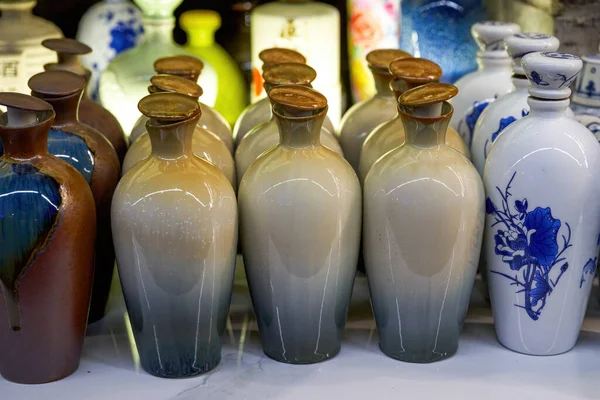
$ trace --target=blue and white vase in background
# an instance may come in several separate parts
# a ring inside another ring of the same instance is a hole
[[[574,346],[582,325],[596,267],[600,226],[600,187],[597,180],[600,175],[600,144],[584,126],[567,115],[571,85],[582,66],[581,58],[569,54],[553,52],[535,52],[522,57],[522,66],[531,84],[529,100],[530,114],[505,129],[495,142],[486,161],[483,179],[486,191],[486,231],[484,241],[488,281],[497,337],[504,346],[514,351],[534,355],[552,355],[566,352]]]
[[[529,95],[528,90],[530,85],[521,65],[522,57],[532,52],[551,51],[557,51],[560,43],[556,37],[545,34],[535,33],[518,33],[505,39],[506,49],[512,60],[513,75],[512,80],[513,85],[511,92],[500,97],[486,108],[476,123],[471,145],[472,160],[480,174],[483,175],[485,160],[492,144],[507,126],[529,114],[529,106],[527,102]]]
[[[472,41],[470,31],[472,25],[478,21],[485,19],[487,8],[483,0],[456,0],[451,2],[447,1],[427,0],[402,0],[402,30],[400,48],[410,53],[415,57],[425,58],[433,61],[442,67],[443,73],[441,81],[451,83],[468,73],[474,71],[477,67],[475,60],[477,49],[476,43]]]
[[[92,53],[82,57],[82,64],[92,72],[88,90],[93,100],[98,100],[98,85],[101,74],[115,56],[124,51],[135,46],[142,39],[144,31],[142,23],[142,15],[139,9],[128,0],[104,0],[89,8],[80,21],[76,38],[92,48]]]
[[[600,142],[600,54],[587,55],[582,57],[583,63],[582,71],[575,82],[571,108],[573,109],[577,120],[588,128],[596,137]]]
[[[477,71],[467,74],[457,81],[455,85],[459,90],[458,95],[450,101],[455,109],[450,125],[460,133],[466,144],[470,147],[476,122],[485,108],[498,97],[511,91],[512,87],[511,77],[512,73],[511,66],[511,60],[504,46],[504,38],[519,32],[520,28],[517,24],[494,21],[485,21],[473,25],[471,32],[473,37],[480,49],[477,54],[477,61],[478,67]]]

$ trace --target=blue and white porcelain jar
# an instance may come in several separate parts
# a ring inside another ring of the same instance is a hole
[[[512,88],[511,92],[500,97],[486,108],[479,118],[475,126],[471,147],[472,160],[480,174],[483,175],[485,160],[493,143],[502,131],[512,123],[529,114],[529,106],[527,102],[529,95],[528,90],[530,85],[521,65],[522,57],[532,52],[549,51],[557,51],[559,46],[559,40],[553,36],[537,33],[518,33],[505,39],[505,43],[507,51],[512,60],[513,66]]]
[[[534,355],[553,355],[569,351],[576,342],[583,320],[596,268],[600,227],[600,186],[597,181],[600,171],[600,144],[585,127],[567,115],[571,85],[582,66],[581,58],[569,54],[553,52],[537,52],[523,56],[522,65],[531,85],[529,98],[530,114],[509,126],[496,140],[486,161],[483,179],[486,191],[486,231],[484,241],[489,289],[497,336],[501,344],[514,351]]]
[[[465,75],[454,84],[459,90],[458,95],[450,101],[455,109],[450,125],[460,133],[466,144],[470,147],[476,122],[485,108],[498,97],[511,91],[512,87],[511,77],[512,73],[511,66],[511,60],[504,47],[504,38],[520,31],[518,24],[493,21],[485,21],[473,25],[471,32],[480,49],[477,54],[478,70]]]
[[[582,56],[583,64],[582,72],[578,77],[574,86],[573,103],[571,107],[575,113],[577,120],[588,128],[596,137],[600,142],[600,54]]]
[[[142,14],[136,6],[127,0],[105,0],[90,7],[81,19],[77,35],[77,39],[92,48],[92,53],[82,57],[82,64],[93,72],[88,89],[91,96],[94,100],[98,100],[98,85],[101,74],[115,56],[124,51],[135,46],[143,38]]]

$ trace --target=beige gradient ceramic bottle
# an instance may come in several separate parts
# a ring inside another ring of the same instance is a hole
[[[327,109],[327,101],[323,95],[307,87],[286,85],[270,89],[269,94],[280,131],[280,144],[264,153],[249,168],[241,183],[238,199],[243,253],[247,276],[262,343],[266,354],[276,360],[288,363],[313,363],[331,358],[339,352],[357,264],[361,219],[361,187],[352,168],[343,158],[320,143],[321,128]]]
[[[362,147],[359,166],[359,177],[362,183],[372,165],[382,156],[389,151],[405,143],[405,133],[400,111],[396,117],[377,126],[367,137]],[[388,68],[394,77],[390,84],[396,98],[409,89],[429,83],[437,82],[442,75],[442,69],[435,63],[429,60],[420,58],[395,59]],[[446,136],[447,144],[470,159],[469,150],[464,141],[455,129],[449,127]]]
[[[456,351],[478,264],[484,224],[484,188],[477,170],[466,157],[448,146],[445,137],[453,109],[447,101],[457,93],[456,86],[439,83],[432,83],[406,91],[399,97],[399,107],[406,134],[406,143],[385,154],[373,165],[364,182],[364,222],[363,241],[365,262],[374,312],[382,351],[392,358],[410,362],[433,362],[452,356]]]
[[[267,150],[279,144],[279,131],[275,116],[271,112],[271,117],[248,132],[239,143],[235,153],[236,172],[238,181],[238,185],[249,166],[263,153]],[[267,92],[273,88],[282,85],[298,85],[311,87],[311,83],[316,77],[316,71],[308,65],[297,63],[282,63],[265,68],[264,76],[265,88]],[[321,131],[321,143],[326,147],[343,156],[343,152],[332,131],[323,124]]]
[[[389,85],[393,78],[389,70],[389,64],[394,60],[400,58],[411,58],[411,55],[403,51],[395,49],[380,49],[369,52],[366,58],[375,82],[376,94],[371,98],[358,103],[351,107],[344,115],[340,123],[339,136],[339,141],[345,157],[358,174],[360,153],[364,141],[371,131],[380,124],[395,117],[397,104],[394,94]]]
[[[196,155],[212,163],[222,170],[225,175],[235,188],[236,182],[234,160],[226,145],[214,134],[198,124],[195,129],[192,140],[192,149]],[[151,78],[152,86],[148,87],[151,93],[164,92],[178,93],[189,96],[196,100],[201,96],[203,90],[194,81],[179,77],[170,75],[157,75]],[[151,155],[151,139],[148,133],[144,133],[132,144],[127,153],[122,167],[123,175],[139,162]],[[170,99],[168,96],[164,99]]]
[[[164,74],[176,76],[184,78],[196,83],[202,71],[204,66],[201,60],[191,56],[181,55],[179,56],[165,57],[156,60],[153,66],[157,74]],[[233,153],[233,140],[230,126],[226,119],[218,112],[204,103],[200,102],[202,116],[199,122],[200,126],[210,131],[219,137],[225,144],[231,153]],[[130,138],[130,143],[132,143],[145,132],[145,125],[147,118],[142,115],[133,128]]]
[[[212,164],[195,156],[192,150],[192,137],[200,115],[200,105],[191,97],[176,93],[157,93],[140,100],[139,108],[149,119],[147,127],[152,143],[152,154],[129,171],[120,181],[112,202],[113,234],[121,283],[142,367],[152,375],[171,378],[192,376],[209,371],[219,363],[221,356],[221,334],[225,325],[230,302],[237,245],[237,211],[235,194],[231,185],[221,171]]]

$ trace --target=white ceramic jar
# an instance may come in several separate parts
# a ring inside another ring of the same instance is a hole
[[[553,52],[538,52],[525,55],[521,63],[531,84],[529,100],[530,114],[510,126],[498,137],[487,158],[483,179],[487,195],[485,247],[488,281],[497,337],[504,346],[514,351],[534,355],[553,355],[569,351],[576,342],[582,323],[596,268],[600,222],[600,187],[596,178],[600,175],[600,145],[587,128],[565,114],[569,103],[570,85],[582,67],[582,61],[574,55]]]
[[[464,76],[456,82],[455,86],[459,89],[459,93],[451,102],[454,108],[454,113],[450,125],[460,133],[467,145],[471,145],[474,128],[478,118],[486,107],[498,97],[510,91],[512,87],[511,76],[511,60],[504,47],[504,38],[520,31],[519,26],[513,23],[507,23],[496,21],[485,21],[473,25],[471,32],[480,49],[477,56],[478,70]]]
[[[600,54],[587,55],[582,57],[583,65],[582,72],[578,77],[574,86],[574,90],[571,107],[575,114],[577,120],[584,125],[595,134],[596,138],[600,141]]]
[[[481,115],[475,126],[471,147],[472,160],[480,174],[483,175],[485,160],[493,143],[501,132],[512,123],[529,114],[529,107],[527,103],[529,83],[520,64],[523,56],[532,52],[549,51],[557,51],[559,46],[559,40],[553,36],[537,33],[518,33],[505,39],[506,50],[512,59],[513,67],[513,87],[510,93],[502,96],[488,106]]]

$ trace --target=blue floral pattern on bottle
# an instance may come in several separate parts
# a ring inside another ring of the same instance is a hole
[[[482,113],[487,107],[491,102],[495,100],[495,99],[487,99],[479,101],[474,102],[473,105],[468,112],[465,119],[460,121],[458,129],[459,133],[463,134],[462,125],[466,123],[468,137],[462,137],[470,148],[473,137],[474,129],[477,121]]]
[[[112,49],[118,54],[126,50],[135,46],[137,39],[137,37],[143,33],[143,29],[141,25],[136,29],[137,21],[133,18],[126,22],[118,21],[110,30],[111,40],[109,46]]]
[[[571,54],[558,52],[541,52],[542,56],[550,58],[563,59],[574,60],[578,60],[581,59],[577,56]]]
[[[590,258],[583,267],[582,274],[580,281],[580,286],[578,287],[582,288],[585,281],[585,276],[590,274],[593,280],[596,270],[598,257],[594,257],[596,258]]]
[[[517,120],[515,117],[510,116],[505,118],[501,118],[499,122],[499,127],[496,131],[492,133],[491,138],[486,140],[484,147],[484,156],[486,159],[488,154],[491,146],[495,141],[501,132],[507,127]],[[521,116],[522,117],[529,115],[529,110],[525,109],[522,109]]]
[[[495,270],[489,271],[507,279],[515,287],[516,293],[523,294],[522,304],[515,304],[516,307],[524,309],[529,317],[533,320],[539,319],[550,295],[570,266],[563,255],[571,246],[571,229],[569,224],[565,222],[564,228],[560,219],[554,218],[550,207],[537,207],[531,211],[527,199],[515,200],[511,203],[511,187],[516,175],[515,171],[505,189],[496,188],[502,199],[500,207],[496,206],[490,198],[486,198],[486,213],[495,217],[490,229],[496,229],[494,234],[495,252],[509,268],[511,272],[506,272]],[[561,244],[558,240],[558,233],[563,231]]]

